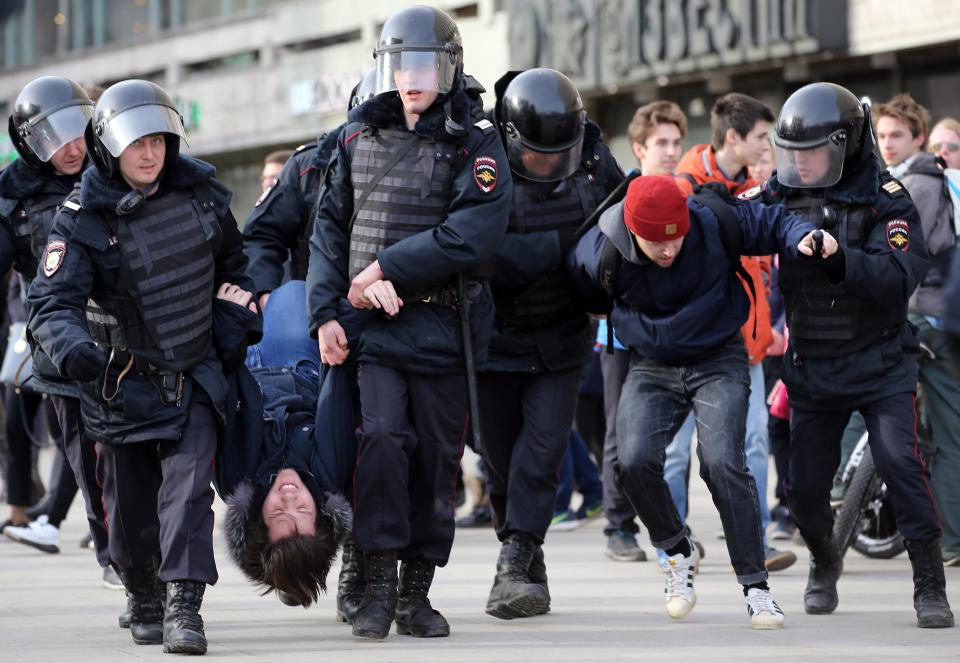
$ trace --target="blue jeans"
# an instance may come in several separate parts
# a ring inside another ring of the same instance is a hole
[[[746,467],[744,445],[749,393],[749,373],[742,341],[736,336],[714,352],[689,365],[673,366],[634,355],[620,401],[617,426],[618,434],[619,480],[624,492],[649,531],[652,544],[661,550],[673,547],[690,533],[681,518],[664,477],[666,449],[692,408],[696,418],[700,474],[710,491],[721,518],[731,561],[740,584],[756,583],[766,579],[756,483]]]
[[[763,543],[766,549],[765,532],[771,521],[770,511],[766,499],[769,460],[768,411],[766,405],[764,380],[762,364],[750,365],[750,395],[747,415],[745,449],[747,467],[756,482],[759,501],[761,528]],[[691,457],[691,445],[696,418],[692,414],[687,416],[682,426],[667,448],[664,469],[664,477],[669,487],[673,500],[682,519],[686,520],[688,511],[688,476]]]
[[[556,496],[554,513],[559,514],[569,509],[572,493],[575,485],[583,497],[583,505],[587,507],[601,504],[603,499],[603,486],[597,466],[590,457],[588,448],[581,435],[575,430],[571,429],[563,463],[560,470],[560,481]]]
[[[321,361],[317,340],[310,336],[307,319],[305,282],[296,280],[287,282],[272,292],[263,314],[263,337],[260,343],[249,347],[245,364],[250,368],[259,366],[278,367],[286,366],[304,371],[316,378],[319,373]]]

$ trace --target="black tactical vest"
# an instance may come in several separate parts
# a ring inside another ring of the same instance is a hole
[[[121,261],[120,278],[123,294],[91,297],[87,304],[87,322],[92,336],[97,342],[128,350],[159,368],[177,371],[186,370],[207,355],[212,343],[212,310],[214,294],[214,255],[221,238],[221,232],[213,211],[202,211],[192,191],[176,191],[151,201],[133,213],[115,218],[112,226],[120,251]]]
[[[360,209],[355,210],[355,219],[350,239],[349,278],[353,278],[375,260],[380,251],[408,237],[435,227],[444,221],[448,211],[455,150],[453,146],[423,138],[416,144],[377,182]],[[387,129],[374,129],[367,127],[358,136],[351,165],[355,206],[377,172],[410,136],[409,132]]]
[[[514,179],[513,198],[507,232],[523,234],[556,230],[572,234],[590,214],[596,205],[587,173],[581,168],[576,174],[552,186],[519,178]],[[513,290],[495,289],[496,314],[498,322],[519,327],[538,327],[551,324],[581,313],[582,309],[574,300],[562,266],[536,282],[535,286]]]
[[[882,335],[893,318],[880,311],[866,308],[862,298],[851,293],[842,285],[836,286],[831,283],[814,259],[792,259],[783,261],[780,267],[780,286],[786,297],[787,320],[793,345],[801,356],[829,356],[829,345],[845,344],[849,349],[866,347]],[[873,213],[867,205],[847,206],[828,203],[821,197],[796,196],[785,200],[784,205],[835,236],[841,246],[862,249],[867,239],[867,224]]]
[[[66,193],[45,193],[22,201],[13,216],[13,220],[18,262],[25,284],[29,284],[36,275],[39,262],[42,258],[58,207],[66,197]]]

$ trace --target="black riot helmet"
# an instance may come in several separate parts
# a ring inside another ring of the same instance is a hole
[[[79,84],[65,78],[54,76],[44,76],[27,83],[16,99],[13,111],[8,122],[8,131],[14,147],[27,164],[38,169],[48,169],[50,158],[66,144],[83,136],[86,127],[93,112],[94,103]]]
[[[162,133],[166,135],[166,152],[163,172],[168,172],[178,157],[181,139],[186,140],[182,119],[171,98],[160,86],[147,81],[131,79],[117,83],[105,90],[95,106],[92,121],[86,133],[88,151],[101,174],[108,178],[119,177],[119,157],[130,144],[144,136]]]
[[[362,78],[352,90],[348,106],[348,112],[352,110],[371,98],[376,94],[375,90],[377,71],[376,67],[372,67],[366,71]]]
[[[457,25],[447,13],[431,7],[418,5],[395,12],[384,24],[374,56],[377,70],[375,94],[396,90],[402,87],[445,94],[451,91],[462,70],[463,62],[462,40]]]
[[[831,186],[840,180],[844,170],[852,170],[872,151],[873,145],[869,108],[847,89],[831,83],[814,83],[800,88],[787,99],[780,112],[776,125],[774,140],[776,150],[777,178],[782,185],[800,188],[817,188]]]
[[[560,72],[546,68],[537,68],[518,73],[510,72],[496,84],[497,99],[495,111],[495,120],[504,142],[511,169],[517,174],[530,180],[552,182],[571,176],[580,166],[586,120],[586,114],[578,90],[568,78]]]

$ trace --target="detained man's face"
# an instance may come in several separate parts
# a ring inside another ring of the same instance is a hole
[[[637,159],[643,175],[670,175],[674,173],[682,151],[682,135],[679,127],[672,123],[659,123],[647,137],[643,144],[637,143],[632,143],[633,152]]]
[[[823,181],[831,167],[831,148],[827,145],[805,150],[794,150],[792,154],[794,158],[797,175],[803,184],[809,186],[815,186]]]
[[[271,543],[295,536],[313,536],[316,532],[316,506],[314,498],[296,471],[290,468],[284,468],[277,475],[264,501],[261,511],[264,523],[268,530],[268,536]]]
[[[84,138],[80,137],[65,144],[52,155],[49,162],[53,169],[56,175],[64,175],[68,176],[77,174],[82,169],[86,154],[86,144]]]
[[[435,102],[439,95],[436,90],[438,83],[438,73],[434,65],[396,70],[394,74],[394,82],[398,90],[405,112],[412,115],[421,115]]]
[[[659,267],[666,268],[671,266],[680,252],[684,240],[684,236],[672,240],[664,241],[649,241],[637,235],[631,231],[641,252]]]
[[[139,189],[147,188],[155,183],[162,170],[166,153],[165,134],[159,133],[141,137],[130,144],[121,154],[119,158],[120,171],[123,178],[132,188]]]

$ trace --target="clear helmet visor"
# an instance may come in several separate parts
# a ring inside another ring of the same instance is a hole
[[[539,149],[532,144],[521,139],[507,137],[507,156],[512,171],[520,176],[533,181],[546,182],[554,182],[567,178],[576,172],[580,165],[582,158],[582,139],[560,149],[549,150]]]
[[[451,52],[433,49],[408,49],[400,50],[379,51],[376,55],[376,75],[375,94],[397,90],[408,90],[431,91],[443,94],[449,92],[453,86],[457,70],[456,58]]]
[[[79,104],[60,109],[34,122],[21,126],[20,134],[24,142],[35,155],[43,162],[48,162],[55,153],[65,145],[83,136],[87,124],[93,112],[93,106],[89,104]]]
[[[842,177],[844,157],[846,150],[846,137],[844,132],[836,132],[825,139],[803,143],[785,141],[775,136],[774,140],[776,156],[776,175],[779,182],[786,186],[796,188],[821,188],[835,185]]]
[[[186,137],[181,118],[177,111],[167,106],[155,104],[134,107],[119,113],[93,128],[112,156],[119,157],[128,146],[136,140],[144,136],[162,133],[176,134],[186,143]]]

